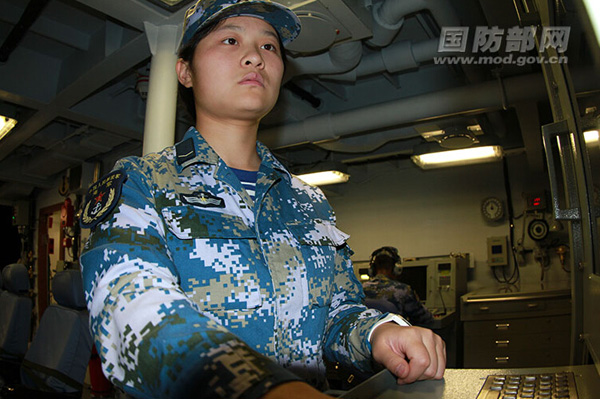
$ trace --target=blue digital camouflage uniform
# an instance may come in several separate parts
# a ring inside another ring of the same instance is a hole
[[[345,235],[335,227],[334,213],[320,190],[305,184],[290,175],[264,145],[256,143],[262,161],[258,175],[255,202],[249,197],[232,171],[192,126],[179,144],[143,157],[128,157],[118,162],[113,170],[126,173],[121,194],[112,211],[95,225],[81,257],[87,302],[91,315],[91,327],[106,373],[112,381],[136,397],[177,398],[201,394],[203,398],[253,398],[261,396],[272,385],[300,377],[322,388],[325,376],[323,354],[331,361],[365,370],[371,367],[368,333],[382,315],[361,305],[363,297],[362,287],[354,275]],[[99,202],[95,208],[109,209],[107,202]],[[84,216],[92,211],[89,201]]]
[[[434,319],[432,314],[419,299],[416,294],[409,285],[389,278],[382,274],[377,274],[376,276],[364,282],[363,287],[364,293],[367,298],[386,299],[398,308],[397,313],[409,321],[412,325],[428,327],[433,323]]]

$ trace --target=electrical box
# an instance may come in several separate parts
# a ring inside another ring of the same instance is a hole
[[[543,191],[539,191],[541,192],[524,193],[525,201],[526,199],[526,204],[525,209],[528,211],[543,211],[547,209],[546,193]]]
[[[487,237],[488,260],[488,264],[490,267],[503,266],[508,266],[508,259],[507,236],[497,236],[495,237]]]
[[[29,225],[29,201],[18,201],[13,207],[13,215],[12,222],[13,226],[25,226]]]

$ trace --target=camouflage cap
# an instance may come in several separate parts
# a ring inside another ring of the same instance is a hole
[[[196,32],[208,23],[219,17],[227,18],[237,16],[249,16],[259,18],[264,20],[274,27],[278,33],[284,46],[296,38],[300,32],[301,25],[299,19],[293,11],[278,3],[267,0],[258,1],[256,0],[198,0],[195,4],[186,11],[183,28],[183,37],[180,45],[183,46],[193,37]]]

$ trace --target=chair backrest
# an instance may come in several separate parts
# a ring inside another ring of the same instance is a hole
[[[378,310],[384,313],[390,312],[391,313],[398,313],[398,309],[393,303],[386,299],[370,298],[365,298],[365,305],[369,308],[373,308]]]
[[[32,304],[32,300],[29,294],[30,285],[28,271],[24,265],[20,264],[12,264],[5,266],[2,270],[2,278],[4,290],[0,291],[0,358],[7,360],[20,360],[26,352],[29,340],[31,326]]]
[[[92,338],[89,330],[88,313],[85,302],[81,272],[77,270],[64,270],[56,274],[52,281],[52,291],[57,304],[50,305],[43,314],[37,331],[25,356],[21,368],[21,381],[26,386],[39,390],[68,393],[81,391],[91,354]]]

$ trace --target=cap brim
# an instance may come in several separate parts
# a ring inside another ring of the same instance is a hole
[[[213,14],[201,23],[194,24],[186,29],[182,41],[182,45],[186,44],[196,32],[204,26],[214,20],[221,18],[228,18],[236,16],[246,16],[255,17],[263,20],[270,24],[277,32],[284,46],[294,40],[300,34],[301,25],[299,20],[295,13],[284,6],[274,2],[252,1],[245,1],[228,5]]]

